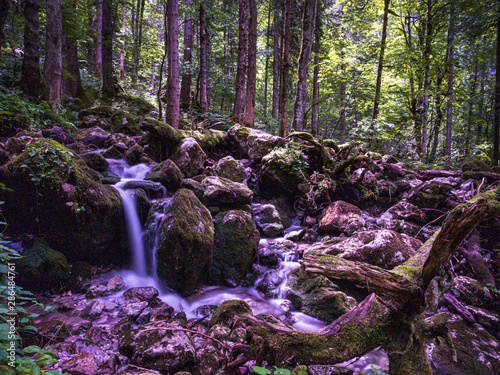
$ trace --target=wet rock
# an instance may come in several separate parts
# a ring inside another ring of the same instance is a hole
[[[440,375],[451,374],[496,374],[500,373],[500,343],[482,327],[477,324],[473,325],[469,325],[464,321],[462,317],[448,313],[440,313],[428,319],[430,322],[439,323],[446,322],[447,331],[453,345],[451,348],[444,339],[437,342],[432,342],[427,345],[428,356],[435,373]]]
[[[104,307],[104,311],[109,312],[111,312],[118,308],[118,304],[113,302],[107,301],[109,302],[105,302]]]
[[[318,237],[318,234],[315,230],[308,228],[303,235],[301,241],[307,243],[315,243]]]
[[[284,272],[280,269],[275,269],[277,270],[272,270],[266,274],[264,278],[257,284],[256,289],[260,292],[264,294],[266,298],[274,298],[279,297],[279,288],[285,280],[286,276]]]
[[[259,258],[259,264],[269,267],[276,268],[279,264],[279,258],[277,254],[271,249],[267,247],[261,247],[258,252]]]
[[[215,285],[219,285],[220,283],[234,287],[241,284],[252,265],[257,259],[257,253],[260,237],[252,217],[248,212],[237,210],[232,210],[219,213],[215,218],[215,243],[212,266],[210,270],[210,281]]]
[[[278,237],[283,235],[284,227],[282,223],[281,218],[275,206],[268,204],[256,204],[251,208],[253,208],[255,221],[258,229],[262,236],[267,238],[271,238]]]
[[[42,133],[43,137],[52,139],[57,142],[64,145],[68,145],[75,142],[75,139],[64,129],[58,126],[54,126],[54,127],[50,129],[42,130]]]
[[[215,312],[218,306],[216,305],[203,305],[199,307],[192,311],[192,313],[198,317],[205,317],[205,315],[208,322],[211,318]]]
[[[130,165],[135,165],[141,162],[141,157],[144,151],[143,147],[136,143],[131,147],[124,153],[124,160]]]
[[[68,360],[61,363],[61,369],[66,373],[73,375],[94,375],[98,373],[98,367],[94,358],[94,355],[89,353],[85,353],[71,357],[69,360]]]
[[[84,144],[88,146],[91,145],[95,146],[97,148],[107,148],[106,143],[107,139],[111,137],[111,134],[98,126],[91,127],[78,130],[77,134],[77,138]]]
[[[392,155],[383,155],[381,161],[383,162],[381,163],[386,163],[393,164],[398,163],[398,160]]]
[[[137,324],[143,325],[149,323],[152,313],[152,309],[149,307],[144,308],[139,315],[135,320]]]
[[[172,160],[169,159],[157,165],[156,165],[146,177],[145,179],[161,183],[168,190],[173,192],[177,190],[181,186],[184,176],[180,170],[177,166]]]
[[[184,327],[178,322],[174,321],[169,323],[163,322],[157,322],[148,327],[148,331],[140,328],[119,334],[118,344],[120,353],[130,358],[132,364],[145,368],[153,368],[164,373],[174,373],[183,369],[187,368],[195,362],[196,352],[191,339],[186,332],[175,329]],[[163,330],[160,328],[167,328],[171,330]]]
[[[294,309],[329,323],[352,309],[358,304],[355,299],[338,290],[337,286],[324,276],[318,276],[307,272],[299,268],[289,274],[287,282],[289,289],[287,297],[292,303]]]
[[[284,238],[287,240],[295,242],[297,242],[301,241],[306,232],[306,229],[304,228],[296,230],[292,231],[291,231],[286,234]]]
[[[242,285],[244,287],[249,287],[254,286],[257,280],[261,279],[266,272],[267,270],[264,266],[257,264],[253,264],[250,272],[246,277]]]
[[[93,298],[102,297],[110,294],[106,286],[101,284],[102,285],[91,285],[88,290],[86,294],[87,299],[88,298]]]
[[[95,152],[89,152],[87,153],[81,154],[80,156],[87,165],[89,167],[99,172],[103,172],[107,171],[109,164],[102,154]]]
[[[472,314],[477,323],[481,324],[489,333],[496,337],[497,340],[500,339],[500,314],[482,308],[471,306],[466,306],[467,310]]]
[[[210,329],[208,333],[211,336],[219,340],[226,340],[230,337],[231,329],[227,327],[218,324],[214,324]]]
[[[15,248],[23,257],[16,260],[16,267],[17,275],[16,280],[21,285],[32,291],[41,291],[58,290],[69,281],[70,275],[70,267],[65,256],[61,253],[51,248],[46,242],[24,234],[21,242],[17,243],[12,243],[11,247]]]
[[[196,175],[203,165],[206,159],[206,155],[205,153],[195,139],[190,137],[182,140],[173,152],[171,159],[178,166],[182,173],[187,177],[192,177]]]
[[[217,309],[213,315],[210,321],[210,326],[214,326],[215,324],[219,324],[225,326],[230,326],[234,317],[239,316],[252,315],[252,310],[246,302],[242,300],[230,300],[222,303]]]
[[[126,184],[122,187],[124,190],[135,189],[141,189],[145,191],[150,198],[159,198],[163,196],[165,192],[163,185],[157,182],[142,180],[129,181],[125,183]]]
[[[286,143],[285,139],[280,137],[274,136],[259,130],[245,127],[239,124],[237,124],[230,128],[227,133],[230,138],[237,146],[240,152],[244,155],[248,155],[252,161],[258,162],[273,148],[281,146]]]
[[[207,275],[210,268],[214,243],[214,224],[209,211],[196,197],[192,191],[185,189],[180,189],[174,196],[166,208],[165,217],[161,224],[158,236],[157,262],[158,266],[158,277],[169,287],[184,295],[193,294],[199,282],[205,281]]]
[[[105,304],[103,300],[99,298],[99,299],[94,300],[88,307],[88,312],[84,315],[90,320],[97,320],[101,315],[104,309]]]
[[[318,231],[322,234],[337,234],[344,233],[351,235],[355,232],[362,229],[365,225],[365,221],[362,216],[361,210],[357,207],[343,201],[337,201],[330,204],[323,212],[320,219]]]
[[[245,185],[241,183],[235,182],[225,178],[211,176],[206,178],[201,182],[204,190],[204,197],[209,203],[209,205],[222,206],[242,204],[247,204],[251,203],[253,196],[253,192]]]
[[[122,159],[123,157],[122,151],[120,151],[116,145],[111,145],[102,155],[107,159]]]
[[[101,181],[102,184],[113,185],[119,182],[120,182],[121,178],[115,174],[112,173],[108,171],[106,171],[101,173],[102,176]]]
[[[181,187],[184,188],[191,190],[196,196],[199,200],[203,201],[205,200],[203,187],[201,183],[193,179],[188,178],[182,180]]]
[[[107,290],[112,293],[113,293],[117,292],[121,290],[125,287],[125,283],[122,277],[118,275],[113,277],[108,281],[107,286]]]
[[[388,230],[372,230],[357,233],[351,237],[343,239],[341,241],[331,245],[326,245],[322,244],[306,250],[305,256],[312,253],[334,255],[348,260],[364,262],[387,269],[391,269],[401,264],[415,254],[422,244],[421,241],[400,233]]]
[[[127,252],[123,250],[122,235],[122,203],[118,192],[112,187],[100,184],[98,173],[87,167],[83,160],[53,140],[40,139],[29,144],[24,152],[7,164],[8,173],[0,178],[13,191],[9,192],[4,191],[0,192],[0,200],[6,201],[2,208],[3,213],[9,220],[8,232],[13,235],[19,233],[44,233],[44,238],[51,247],[59,251],[72,260],[84,260],[91,263],[118,263],[123,262]],[[43,191],[43,196],[38,195],[36,191]],[[54,218],[58,218],[57,225],[54,225]],[[43,170],[51,172],[44,175]],[[35,174],[35,181],[31,180]]]
[[[243,183],[246,177],[246,171],[244,166],[242,162],[238,160],[236,160],[231,156],[227,156],[219,160],[215,168],[215,174],[219,177],[223,177],[235,182]]]
[[[283,239],[278,239],[278,240],[270,242],[269,244],[270,248],[282,255],[283,253],[295,251],[297,249],[297,245],[293,242],[291,240]]]
[[[122,307],[120,314],[125,317],[126,317],[130,320],[135,320],[142,312],[147,306],[147,302],[142,301],[144,302],[131,302],[123,304]]]
[[[278,196],[285,196],[289,197],[306,192],[304,188],[308,177],[307,170],[307,163],[304,155],[302,151],[291,148],[281,148],[273,150],[262,159],[261,175],[259,185],[262,192],[266,194]],[[309,189],[307,184],[307,190]]]
[[[124,292],[123,296],[127,301],[138,302],[145,302],[149,303],[153,301],[159,294],[158,290],[155,287],[149,286],[145,287],[137,287],[131,288]]]
[[[157,304],[153,309],[150,320],[154,321],[167,320],[172,318],[172,314],[174,313],[174,308],[162,301],[161,300],[162,304]]]

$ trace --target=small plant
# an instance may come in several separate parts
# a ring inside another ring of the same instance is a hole
[[[259,366],[251,366],[252,370],[256,373],[260,375],[272,374],[277,375],[291,375],[291,371],[287,369],[282,369],[275,366],[274,365],[274,369],[270,370]]]

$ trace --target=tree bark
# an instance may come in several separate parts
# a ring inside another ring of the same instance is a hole
[[[283,55],[282,76],[281,80],[280,103],[280,120],[279,135],[283,137],[287,137],[288,131],[287,115],[288,109],[288,97],[289,75],[290,66],[291,66],[289,58],[291,34],[291,0],[285,0],[284,11],[284,21],[283,44]]]
[[[422,148],[420,158],[424,160],[427,153],[427,142],[428,120],[429,99],[430,77],[430,57],[432,49],[433,23],[433,19],[432,10],[433,0],[426,0],[427,7],[426,26],[425,46],[424,51],[424,76],[422,121],[422,138],[421,142]]]
[[[248,27],[248,0],[239,0],[239,43],[238,48],[237,71],[235,83],[235,96],[232,115],[231,117],[239,122],[243,122],[244,118],[245,94],[245,78],[247,67],[247,49]]]
[[[184,26],[184,53],[183,57],[186,70],[190,69],[192,61],[192,49],[193,43],[192,22],[192,18],[186,18]],[[182,76],[180,96],[180,101],[182,108],[189,108],[191,97],[191,81],[192,81],[190,72],[186,71]],[[205,18],[203,13],[203,22],[202,19],[202,6],[204,11],[203,1],[200,5],[200,76],[201,74],[202,59],[206,59],[206,56],[202,58],[202,54],[206,52],[202,49],[206,48],[201,41],[203,33],[206,33],[205,26]],[[186,0],[186,7],[191,10],[192,4],[192,0]]]
[[[296,91],[292,128],[296,131],[302,131],[304,127],[304,118],[307,102],[307,93],[309,70],[309,64],[313,43],[316,13],[316,4],[317,0],[305,0],[302,24],[302,39],[298,65]]]
[[[86,30],[87,40],[86,44],[87,52],[87,64],[89,72],[94,72],[96,64],[96,59],[94,46],[95,36],[94,14],[93,7],[93,0],[87,0],[88,14],[88,24]]]
[[[102,63],[103,65],[102,56],[102,42],[103,20],[103,1],[107,0],[98,0],[97,11],[97,18],[96,23],[97,28],[96,39],[97,37],[96,44],[97,48],[96,49],[96,59],[95,72],[98,76],[102,76]]]
[[[166,122],[176,129],[179,129],[180,115],[180,100],[179,77],[179,69],[178,16],[178,0],[169,0],[167,6],[168,43],[168,50],[167,54],[168,60],[168,78],[166,100]]]
[[[450,158],[451,158],[452,128],[453,120],[453,101],[454,69],[454,51],[455,29],[455,2],[452,1],[450,5],[450,22],[448,32],[448,92],[447,113],[444,156]]]
[[[273,87],[272,110],[271,116],[276,119],[278,118],[279,100],[280,69],[280,48],[279,43],[280,39],[279,16],[279,0],[274,0],[274,7],[273,30]]]
[[[158,119],[161,121],[163,117],[162,91],[163,83],[163,75],[165,62],[167,58],[168,47],[167,34],[167,0],[163,0],[164,11],[163,24],[165,32],[164,33],[164,53],[162,59],[159,76],[159,84],[157,94],[157,99],[159,111],[158,112]]]
[[[39,39],[39,0],[25,0],[24,5],[24,53],[22,66],[21,89],[25,96],[34,99],[38,98],[40,87],[40,66],[39,62],[40,58]]]
[[[498,165],[500,150],[500,7],[497,16],[497,30],[496,53],[496,62],[495,85],[495,96],[494,105],[495,109],[494,118],[494,127],[493,136],[494,140],[493,151],[493,155],[492,162],[494,166]]]
[[[258,22],[257,5],[256,0],[249,0],[249,25],[248,48],[248,60],[247,83],[247,89],[245,107],[245,126],[254,127],[255,119],[256,84],[257,66],[257,30]]]
[[[113,58],[113,42],[115,22],[112,0],[103,0],[102,7],[102,21],[103,25],[102,30],[102,71],[103,83],[102,90],[105,95],[112,95],[118,92],[120,89],[114,75]]]
[[[207,56],[206,52],[208,40],[208,37],[206,29],[206,18],[205,5],[200,3],[200,29],[199,33],[200,43],[200,70],[199,74],[200,86],[200,110],[203,115],[208,111],[207,84]]]
[[[436,85],[435,108],[436,106],[436,120],[434,126],[434,131],[432,145],[430,153],[428,155],[428,161],[430,157],[435,158],[437,151],[439,140],[439,135],[442,121],[443,117],[443,112],[441,107],[442,105],[442,98],[441,87],[443,76],[444,75],[440,75],[437,80]]]
[[[373,114],[372,118],[373,122],[376,122],[379,114],[379,110],[381,90],[381,86],[384,60],[386,44],[387,33],[388,17],[388,13],[390,4],[390,0],[384,0],[383,28],[382,29],[381,44],[378,64],[377,73],[376,88],[374,101]]]
[[[124,61],[125,59],[125,40],[122,36],[122,42],[121,40],[122,47],[120,55],[120,80],[123,80],[125,77]],[[123,6],[122,25],[122,34],[125,34],[126,28],[126,0],[124,0]]]
[[[315,37],[314,52],[315,52],[314,59],[313,87],[312,107],[311,122],[311,132],[314,136],[318,134],[318,126],[317,115],[319,103],[318,104],[319,94],[319,69],[320,39],[321,34],[320,19],[320,9],[318,9],[316,15]]]
[[[62,74],[62,25],[61,4],[61,0],[47,0],[47,12],[45,56],[44,69],[44,75],[45,99],[51,102],[55,106],[60,105],[61,96]]]
[[[267,119],[268,113],[267,115],[268,105],[268,79],[269,73],[268,75],[269,67],[269,54],[268,52],[270,48],[270,44],[271,16],[271,12],[272,8],[273,7],[269,6],[268,13],[268,18],[266,34],[266,59],[265,68],[264,91],[264,98],[263,109],[266,122],[267,125]]]
[[[10,7],[11,7],[11,3],[10,0],[4,0],[0,5],[0,59],[2,54],[2,49],[5,42],[5,28],[7,21],[8,16]]]
[[[471,147],[472,134],[473,108],[473,102],[476,94],[476,90],[478,74],[477,61],[476,62],[476,66],[474,71],[471,75],[470,84],[471,85],[468,103],[467,129],[465,149],[465,155],[469,155]]]

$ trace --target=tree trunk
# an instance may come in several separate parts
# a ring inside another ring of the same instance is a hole
[[[24,5],[24,51],[22,67],[21,89],[25,96],[35,99],[39,97],[40,83],[40,67],[39,62],[40,58],[39,37],[39,0],[25,0]]]
[[[473,104],[476,93],[476,87],[477,83],[478,73],[477,60],[476,62],[476,66],[474,71],[471,75],[470,83],[471,85],[468,103],[467,131],[466,138],[465,155],[469,155],[471,147],[472,133],[471,135],[472,130],[473,112]]]
[[[291,0],[285,0],[284,11],[284,21],[283,44],[283,60],[281,84],[280,101],[280,120],[279,135],[283,137],[287,137],[288,131],[287,115],[288,109],[288,97],[289,75],[290,66],[291,66],[289,58],[291,34]]]
[[[102,76],[102,63],[103,65],[102,56],[103,50],[102,43],[103,19],[103,1],[107,0],[98,0],[97,11],[97,19],[96,23],[97,28],[97,32],[96,36],[97,40],[96,46],[97,44],[96,59],[95,72],[98,76]]]
[[[248,48],[248,57],[247,88],[245,108],[245,126],[254,127],[255,117],[256,86],[257,62],[257,30],[258,22],[257,5],[256,0],[249,0],[249,25]]]
[[[500,149],[500,8],[497,14],[497,27],[496,64],[495,83],[494,118],[494,130],[493,135],[494,139],[493,152],[493,157],[492,162],[494,166],[498,165]]]
[[[77,46],[75,42],[74,33],[72,26],[74,20],[72,17],[76,12],[77,2],[73,0],[69,10],[66,3],[64,7],[62,15],[63,17],[63,73],[62,90],[63,94],[70,98],[77,98],[83,100],[87,99],[82,86],[78,58],[78,53]]]
[[[425,159],[427,152],[427,141],[428,119],[428,115],[429,103],[428,105],[430,82],[430,57],[432,49],[433,23],[432,7],[433,3],[432,0],[427,0],[426,32],[424,54],[424,77],[422,117],[422,140],[421,160]]]
[[[94,22],[93,1],[91,0],[87,0],[88,14],[88,23],[86,31],[87,39],[86,45],[87,49],[87,64],[89,72],[93,73],[95,69],[96,63],[96,59],[94,47],[95,35]]]
[[[50,101],[55,106],[60,105],[61,95],[62,73],[62,25],[61,4],[61,0],[47,0],[47,12],[46,37],[44,71],[44,86],[46,91],[45,96],[46,100]]]
[[[191,96],[191,75],[189,71],[192,61],[192,49],[193,43],[192,22],[192,18],[186,18],[184,26],[184,55],[183,57],[186,70],[182,77],[180,96],[180,101],[182,108],[189,108]],[[203,13],[203,22],[202,19],[202,6],[204,11],[204,5],[202,2],[200,5],[200,69],[201,71],[202,60],[207,58],[201,56],[205,51],[201,50],[205,48],[201,41],[203,33],[206,33],[205,29],[205,19]],[[186,0],[186,7],[191,10],[192,4],[192,0]]]
[[[280,49],[279,42],[280,38],[279,17],[279,0],[274,0],[274,7],[273,30],[273,87],[272,110],[272,117],[276,119],[278,118],[279,96],[280,74]]]
[[[178,0],[169,0],[167,6],[168,43],[168,50],[167,54],[168,60],[168,78],[166,100],[166,122],[176,129],[179,129],[180,115],[180,99],[179,76],[178,23]]]
[[[268,105],[268,84],[269,58],[269,54],[267,51],[269,51],[270,47],[270,43],[271,15],[271,6],[269,6],[268,13],[268,18],[266,34],[266,56],[265,68],[264,91],[264,98],[263,109],[266,122],[267,125],[267,119],[268,113],[267,115]]]
[[[452,133],[453,115],[453,101],[454,67],[454,50],[455,28],[455,3],[452,1],[450,5],[450,21],[448,33],[448,92],[447,113],[444,156],[448,158],[448,162],[450,162],[451,154]]]
[[[381,91],[381,87],[383,68],[384,59],[386,44],[387,33],[388,17],[388,13],[390,4],[390,0],[384,0],[383,28],[382,29],[381,44],[378,64],[377,75],[375,96],[374,101],[373,114],[372,118],[373,122],[376,122],[379,114],[379,108]]]
[[[304,127],[304,118],[307,102],[307,93],[309,69],[309,64],[313,42],[314,31],[316,15],[316,4],[317,0],[305,0],[302,24],[302,35],[301,50],[299,56],[297,76],[296,92],[292,128],[296,131],[301,132]]]
[[[483,125],[483,123],[485,120],[485,112],[484,108],[485,92],[485,72],[484,67],[481,68],[480,83],[480,90],[479,113],[479,118],[477,122],[477,126],[476,143],[479,145],[482,139]]]
[[[235,96],[232,115],[231,117],[239,122],[243,122],[244,118],[245,94],[245,78],[247,67],[247,48],[248,26],[248,0],[239,0],[239,41],[238,50],[237,71],[235,83]]]
[[[312,109],[311,120],[311,131],[313,135],[318,135],[318,123],[317,119],[319,92],[319,64],[320,42],[321,31],[320,24],[320,12],[319,8],[316,15],[315,42],[314,48],[315,50],[314,62],[313,85]]]
[[[125,77],[124,61],[125,55],[125,39],[122,35],[122,42],[121,40],[122,47],[120,55],[120,80],[123,80]],[[122,25],[122,34],[125,34],[126,30],[126,0],[124,0],[123,8]]]
[[[5,40],[5,28],[7,21],[8,16],[10,7],[11,7],[11,3],[10,0],[4,0],[0,5],[0,59],[2,54],[2,50]]]
[[[437,151],[438,146],[440,129],[443,117],[443,112],[441,107],[442,103],[442,98],[441,87],[443,75],[439,75],[436,85],[437,86],[436,91],[435,103],[436,109],[436,119],[434,127],[433,143],[432,144],[431,151],[428,155],[435,159]]]
[[[118,92],[120,88],[119,87],[114,76],[113,57],[113,38],[115,23],[112,0],[103,0],[102,7],[102,21],[103,25],[102,30],[102,71],[103,83],[102,90],[105,95],[112,95]]]
[[[163,76],[165,61],[166,61],[168,48],[167,43],[167,0],[163,0],[164,12],[163,24],[165,32],[164,35],[164,52],[160,68],[159,80],[159,84],[157,94],[157,99],[159,111],[158,112],[158,119],[161,121],[163,117],[162,93],[163,81]],[[161,151],[164,152],[166,151]],[[166,159],[166,155],[165,156]]]
[[[200,110],[203,115],[208,111],[207,86],[207,58],[206,51],[208,39],[206,28],[206,20],[205,5],[200,3],[200,29],[199,33],[200,43],[200,70],[199,74],[200,86]]]

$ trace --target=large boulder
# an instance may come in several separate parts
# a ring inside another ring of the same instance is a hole
[[[214,171],[217,176],[221,177],[226,178],[232,181],[241,183],[245,181],[246,175],[246,171],[244,166],[242,162],[238,160],[236,160],[231,156],[226,156],[218,161]]]
[[[156,165],[146,177],[145,179],[148,180],[161,183],[167,190],[171,191],[175,191],[181,186],[184,176],[177,166],[172,160],[169,159],[157,165]]]
[[[204,198],[208,201],[209,205],[220,206],[232,206],[252,203],[253,193],[245,184],[232,181],[222,177],[209,176],[202,181],[202,185],[204,192]]]
[[[307,170],[308,164],[302,151],[294,148],[282,147],[273,150],[262,158],[262,164],[260,180],[259,184],[261,191],[270,195],[281,196],[293,196],[308,191],[309,187],[306,183],[308,176]]]
[[[293,308],[306,314],[326,322],[331,322],[354,308],[357,304],[356,300],[340,291],[336,285],[326,277],[309,273],[300,268],[294,270],[288,275],[287,284],[289,288],[287,297],[292,303]]]
[[[215,244],[212,267],[210,271],[210,280],[214,285],[222,284],[232,286],[240,285],[251,268],[252,264],[256,262],[260,237],[251,214],[247,212],[239,210],[232,210],[217,214],[215,218]]]
[[[0,179],[11,191],[2,190],[0,200],[5,201],[3,210],[10,234],[35,233],[43,235],[45,240],[51,247],[60,251],[70,260],[83,260],[97,264],[122,262],[128,257],[124,248],[122,224],[122,203],[119,193],[112,187],[100,184],[98,173],[87,167],[83,160],[68,149],[53,140],[40,139],[27,145],[26,150],[8,163],[0,173]]]
[[[320,219],[318,231],[322,234],[339,234],[344,233],[351,235],[355,232],[362,229],[365,225],[365,221],[362,216],[361,210],[357,207],[343,201],[337,201],[330,204],[323,212]]]
[[[280,214],[274,205],[270,204],[256,204],[251,207],[254,211],[255,221],[260,232],[263,237],[270,238],[278,237],[283,235],[284,230],[284,226],[281,220]]]
[[[364,262],[387,269],[391,269],[403,263],[416,253],[417,250],[422,246],[422,242],[407,235],[389,230],[372,230],[355,233],[352,237],[338,239],[332,244],[325,243],[306,250],[304,256],[312,253],[334,255],[348,260]]]
[[[230,128],[227,133],[230,138],[237,146],[240,153],[254,161],[258,162],[275,147],[280,147],[286,143],[285,139],[259,130],[245,127],[239,124],[237,124]]]
[[[171,157],[172,161],[176,164],[186,177],[192,177],[196,175],[203,165],[206,159],[206,154],[194,138],[190,137],[182,140],[176,148],[175,148]]]
[[[214,227],[211,215],[207,208],[196,197],[192,191],[185,189],[180,189],[166,207],[165,217],[160,225],[157,248],[157,267],[158,276],[165,285],[185,296],[193,293],[200,282],[204,282],[211,264],[214,242]]]

